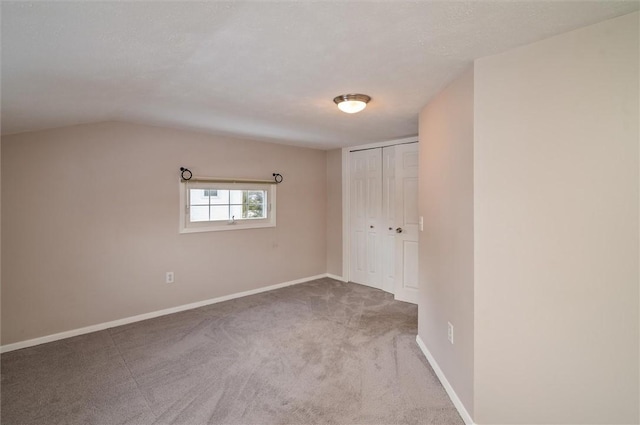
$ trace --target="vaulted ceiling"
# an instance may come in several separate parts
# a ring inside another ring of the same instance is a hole
[[[85,123],[112,120],[146,123],[326,149],[336,147],[396,139],[417,134],[418,110],[476,59],[639,9],[639,1],[504,1],[410,1],[362,2],[351,1],[223,2],[90,2],[1,2],[2,40],[1,96],[2,134],[8,134]],[[365,111],[351,115],[340,112],[332,101],[335,96],[348,93],[365,93],[373,98]]]

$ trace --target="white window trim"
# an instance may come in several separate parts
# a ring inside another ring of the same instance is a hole
[[[184,182],[179,182],[180,190],[180,214],[179,233],[194,233],[216,231],[224,231],[263,228],[272,227],[276,226],[276,183],[226,183],[222,182],[218,183]],[[245,219],[237,220],[233,223],[226,221],[212,221],[192,223],[188,220],[190,216],[188,211],[189,205],[189,188],[211,188],[220,190],[229,189],[243,190],[256,189],[267,191],[267,219]]]

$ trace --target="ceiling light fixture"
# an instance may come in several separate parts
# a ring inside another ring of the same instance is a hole
[[[371,99],[371,97],[367,95],[361,94],[347,94],[335,97],[333,100],[337,105],[340,110],[346,113],[356,113],[361,111],[366,108],[367,104]]]

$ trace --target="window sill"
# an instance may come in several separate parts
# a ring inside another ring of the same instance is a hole
[[[253,229],[261,228],[276,227],[275,222],[264,222],[260,223],[249,223],[223,224],[210,226],[190,227],[181,227],[179,233],[198,233],[202,232],[223,231]]]

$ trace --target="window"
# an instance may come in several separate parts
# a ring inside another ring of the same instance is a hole
[[[237,183],[227,183],[188,182],[180,184],[181,206],[180,233],[243,229],[249,228],[270,227],[276,226],[275,201],[275,184]]]

